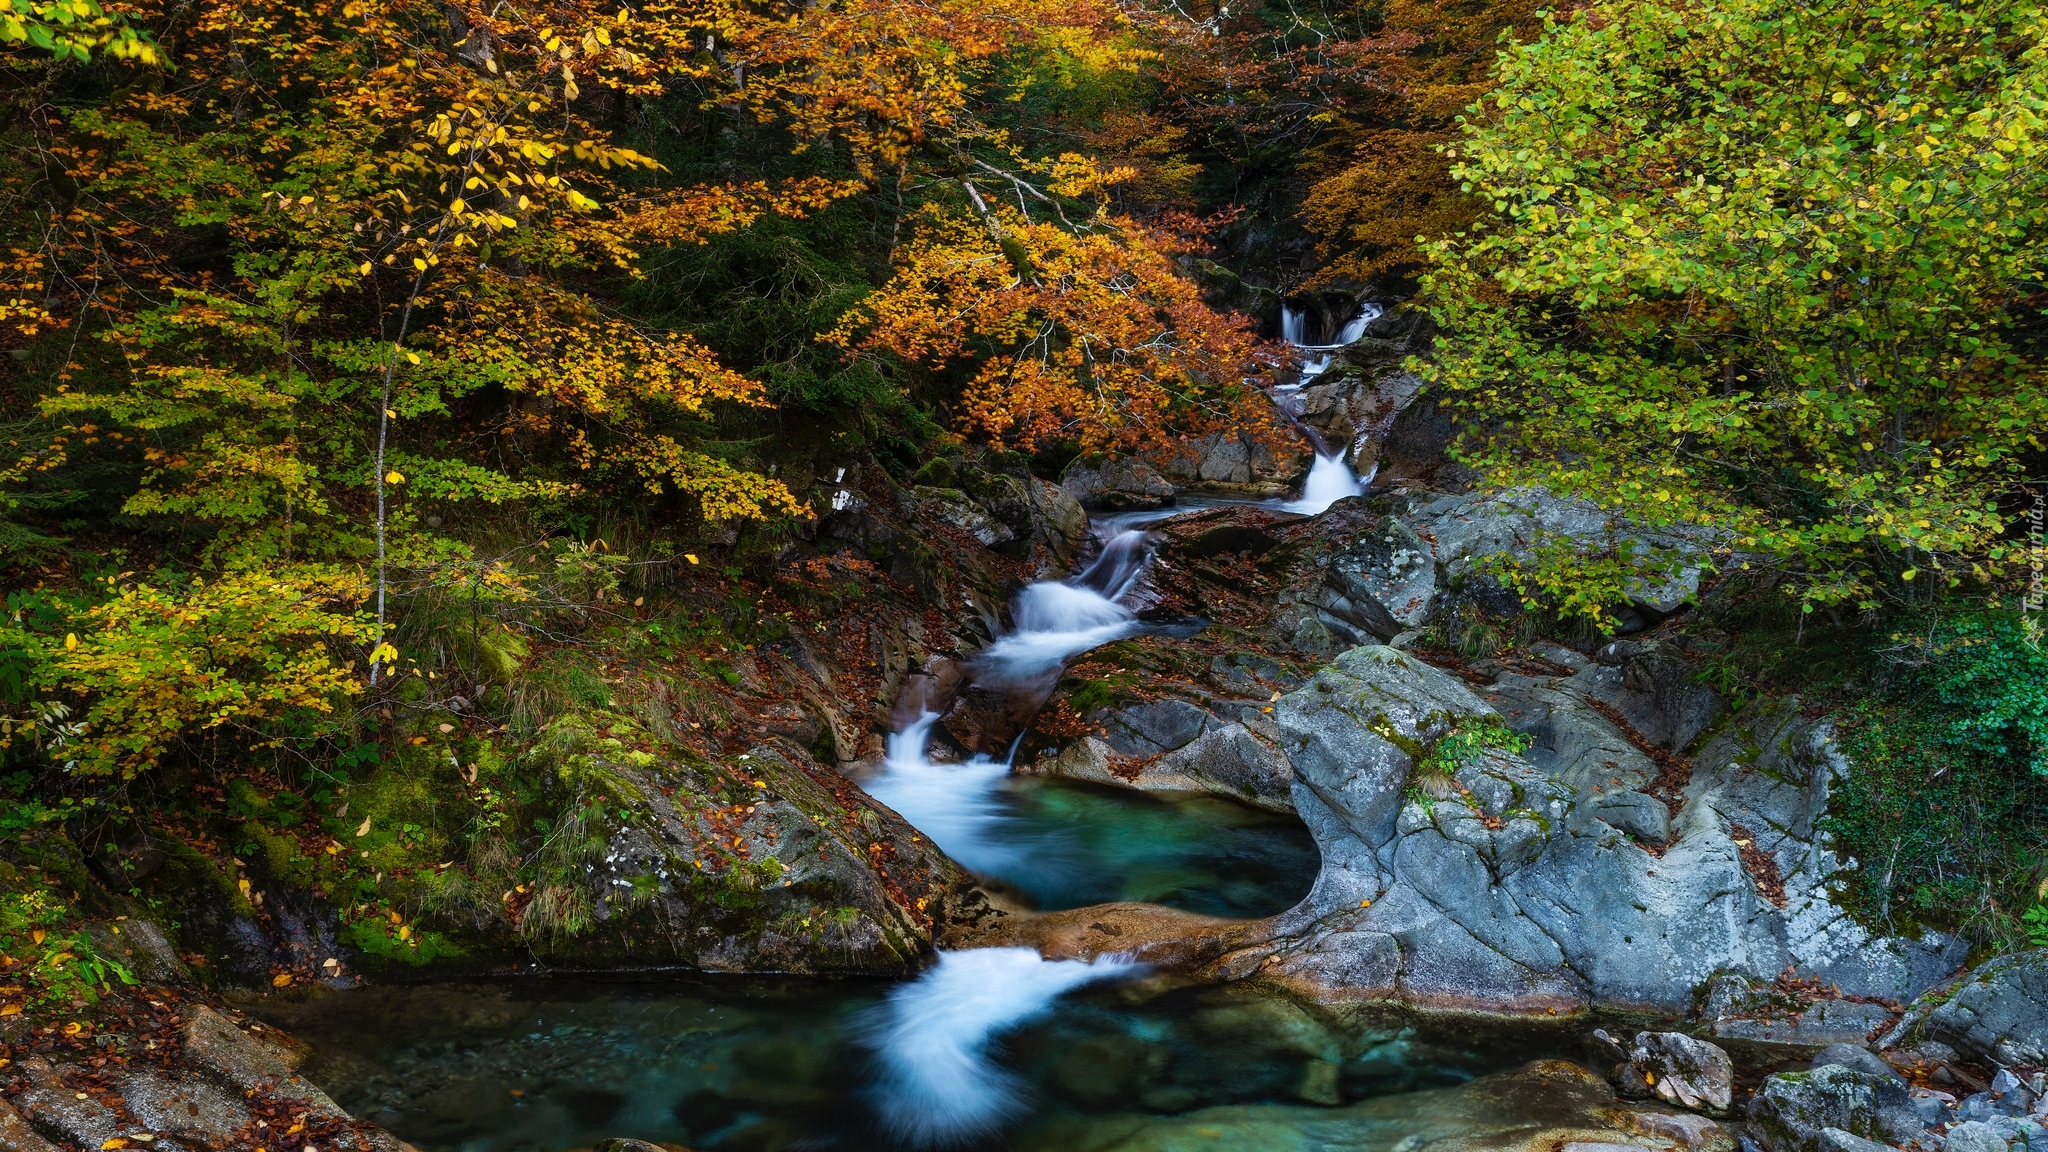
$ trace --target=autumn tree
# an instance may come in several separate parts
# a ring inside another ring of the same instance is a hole
[[[962,182],[978,213],[928,212],[900,251],[896,276],[855,311],[828,338],[868,355],[887,355],[933,371],[964,362],[971,373],[961,395],[959,422],[998,446],[1030,450],[1062,442],[1086,451],[1131,451],[1217,428],[1270,425],[1270,404],[1257,387],[1265,378],[1247,321],[1219,315],[1202,302],[1199,289],[1175,268],[1174,257],[1190,248],[1187,238],[1103,213],[1076,228],[1008,206],[990,207],[970,180]]]
[[[1486,118],[1468,122],[1454,174],[1499,215],[1431,248],[1427,290],[1445,330],[1434,381],[1487,425],[1462,450],[1496,485],[1535,484],[1590,498],[1648,524],[1694,523],[1746,560],[1778,566],[1806,606],[1878,607],[1928,587],[1994,571],[2003,553],[1999,504],[2048,426],[2038,318],[2048,174],[2042,162],[2048,87],[2048,24],[2039,5],[1720,1],[1700,9],[1618,0],[1547,22],[1541,39],[1506,54]],[[1550,584],[1592,604],[1618,590],[1593,557],[1562,556]]]
[[[1509,43],[1530,38],[1540,26],[1539,12],[1560,7],[1523,0],[1458,0],[1446,4],[1393,0],[1380,8],[1378,34],[1400,48],[1377,63],[1378,88],[1353,108],[1324,150],[1329,157],[1301,206],[1305,223],[1316,236],[1324,261],[1318,279],[1411,281],[1425,263],[1418,240],[1444,237],[1471,225],[1488,206],[1461,190],[1444,150],[1458,138],[1458,119],[1493,86],[1497,56]]]

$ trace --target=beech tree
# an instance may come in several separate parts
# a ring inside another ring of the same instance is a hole
[[[2042,137],[2048,98],[2048,27],[2038,4],[1724,0],[1700,8],[1618,0],[1548,21],[1541,38],[1504,56],[1499,81],[1455,147],[1456,176],[1495,216],[1431,247],[1427,291],[1446,336],[1431,378],[1484,424],[1463,442],[1464,455],[1498,485],[1536,484],[1592,499],[1646,523],[1704,525],[1728,550],[1781,567],[1804,605],[1872,608],[1933,584],[1994,572],[2004,554],[1998,505],[2048,427],[2037,303],[2048,201]],[[1625,572],[1600,557],[1554,554],[1543,582],[1581,606],[1613,601]]]

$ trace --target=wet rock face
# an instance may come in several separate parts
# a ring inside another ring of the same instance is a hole
[[[1757,706],[1689,763],[1658,764],[1594,705],[1598,697],[1581,680],[1596,664],[1564,678],[1504,675],[1482,695],[1457,678],[1390,647],[1351,649],[1276,706],[1280,746],[1295,770],[1295,805],[1317,840],[1324,864],[1309,899],[1273,922],[1274,942],[1224,959],[1218,972],[1274,977],[1317,999],[1390,999],[1428,1006],[1518,1013],[1590,1006],[1684,1014],[1696,991],[1718,974],[1766,982],[1788,967],[1838,985],[1850,996],[1908,1000],[1952,968],[1963,946],[1944,937],[1915,941],[1872,938],[1830,902],[1825,881],[1838,865],[1814,834],[1838,760],[1825,722],[1804,719],[1796,701]],[[1469,758],[1451,779],[1416,780],[1416,763],[1447,733],[1510,725],[1543,741],[1522,756],[1497,747]],[[1797,1004],[1797,1013],[1824,1015],[1850,1001]]]
[[[2048,1066],[2048,949],[2039,949],[1989,960],[1969,976],[1952,996],[1929,1015],[1922,1029],[1930,1037],[1948,1043],[1960,1051],[1986,1061],[2024,1067]]]

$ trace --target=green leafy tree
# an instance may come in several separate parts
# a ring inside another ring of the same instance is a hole
[[[183,588],[111,583],[103,602],[70,610],[70,629],[62,634],[9,627],[0,640],[30,650],[34,684],[44,700],[29,716],[13,718],[0,733],[0,746],[32,738],[71,773],[132,777],[185,746],[224,736],[240,738],[243,748],[278,745],[289,735],[316,735],[333,726],[337,705],[362,689],[351,654],[372,638],[372,623],[358,607],[367,597],[368,583],[358,572],[296,564],[265,572],[235,571],[211,582],[195,579]]]
[[[160,66],[168,61],[149,33],[131,26],[123,13],[109,11],[95,0],[10,0],[0,7],[0,49],[17,50],[24,46],[49,52],[57,60],[89,61],[95,50],[119,58]]]
[[[2048,72],[2039,4],[1895,0],[1713,0],[1701,5],[1619,0],[1548,20],[1541,38],[1503,54],[1499,81],[1454,147],[1456,177],[1495,211],[1489,222],[1432,245],[1426,286],[1444,329],[1436,385],[1485,420],[1461,449],[1499,485],[1536,484],[1588,498],[1648,524],[1691,522],[1717,530],[1730,549],[1781,567],[1805,606],[1873,606],[1998,566],[2003,521],[1996,508],[2048,424],[2036,325],[2048,173],[2042,162]],[[1617,592],[1626,572],[1591,566]]]

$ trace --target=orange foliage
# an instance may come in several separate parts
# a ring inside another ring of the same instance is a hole
[[[898,250],[898,274],[827,338],[874,355],[884,350],[934,370],[965,357],[986,357],[964,389],[962,424],[998,445],[1030,450],[1049,440],[1071,440],[1087,451],[1132,448],[1174,434],[1267,423],[1271,406],[1248,375],[1262,370],[1254,336],[1244,319],[1216,313],[1201,302],[1199,288],[1176,273],[1175,261],[1192,247],[1183,235],[1104,215],[1074,232],[1005,208],[988,210],[984,220],[929,210],[913,238]]]
[[[939,136],[971,127],[965,109],[996,59],[1027,48],[1057,51],[1103,68],[1127,68],[1149,55],[1123,34],[1128,22],[1112,0],[936,0],[924,4],[897,0],[845,0],[839,3],[810,5],[686,4],[664,9],[703,26],[713,38],[711,55],[732,104],[750,109],[763,121],[784,123],[807,141],[836,136],[846,142],[863,177],[875,179],[878,171],[899,169],[921,145]]]
[[[1406,277],[1419,271],[1423,262],[1415,243],[1418,236],[1439,237],[1469,226],[1487,206],[1461,192],[1449,173],[1451,161],[1437,150],[1457,138],[1455,119],[1490,88],[1502,34],[1525,40],[1541,25],[1536,13],[1549,6],[1526,0],[1454,0],[1450,4],[1421,0],[1389,0],[1383,11],[1387,36],[1403,36],[1407,49],[1381,62],[1382,94],[1353,110],[1348,130],[1330,148],[1346,156],[1342,169],[1318,179],[1306,197],[1302,213],[1327,262],[1317,280],[1364,280],[1383,273]]]

